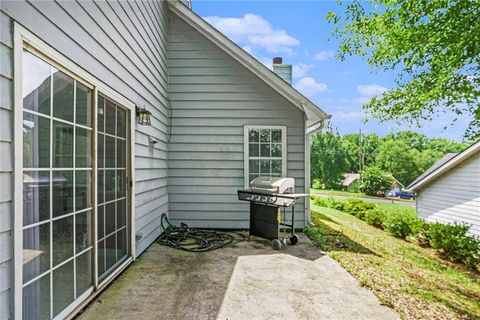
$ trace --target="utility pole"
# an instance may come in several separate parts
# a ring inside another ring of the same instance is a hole
[[[359,167],[360,175],[364,168],[364,164],[365,166],[364,162],[365,160],[363,148],[363,137],[361,129],[359,131]]]
[[[359,171],[360,177],[359,175],[359,180],[362,181],[363,172],[364,168],[364,161],[363,142],[363,138],[361,128],[359,131]],[[363,193],[363,190],[359,190],[362,191]]]

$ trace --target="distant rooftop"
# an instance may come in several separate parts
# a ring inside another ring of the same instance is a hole
[[[345,177],[342,183],[342,186],[346,186],[347,187],[351,185],[351,183],[352,183],[360,177],[361,176],[357,173],[347,173],[343,176]]]

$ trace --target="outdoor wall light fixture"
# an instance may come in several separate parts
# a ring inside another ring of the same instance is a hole
[[[152,112],[150,112],[144,108],[139,108],[141,107],[136,106],[136,116],[138,124],[143,125],[151,125],[151,116],[150,118],[151,113]]]

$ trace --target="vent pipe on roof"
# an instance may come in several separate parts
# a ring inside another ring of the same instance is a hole
[[[292,65],[290,64],[284,64],[282,63],[283,61],[281,57],[274,57],[273,60],[273,71],[285,81],[289,84],[291,85],[292,83]]]

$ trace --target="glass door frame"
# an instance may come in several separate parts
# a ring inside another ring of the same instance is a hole
[[[135,247],[135,221],[134,217],[135,189],[134,153],[135,121],[135,104],[83,69],[15,21],[13,26],[14,42],[14,105],[13,109],[14,135],[14,160],[13,237],[13,318],[22,320],[23,304],[22,298],[23,274],[23,185],[22,179],[23,171],[23,98],[22,90],[23,72],[23,60],[22,56],[25,49],[33,53],[54,67],[75,79],[93,88],[92,107],[92,155],[93,167],[92,188],[93,220],[91,225],[93,252],[93,289],[87,291],[56,316],[56,318],[63,318],[73,313],[81,308],[97,295],[112,280],[136,258]],[[97,104],[99,93],[127,110],[127,140],[126,151],[128,156],[126,165],[127,175],[126,183],[127,201],[127,216],[130,229],[127,235],[128,248],[127,259],[121,264],[114,271],[99,282],[98,278],[97,219],[98,215],[97,205]]]

